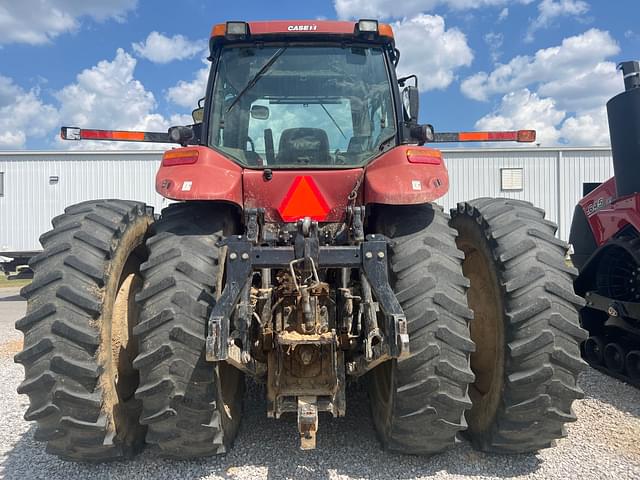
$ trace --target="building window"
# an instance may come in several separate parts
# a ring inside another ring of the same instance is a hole
[[[523,168],[503,168],[500,170],[501,174],[501,191],[523,191]]]
[[[583,184],[583,196],[586,196],[602,184],[598,182],[586,182],[584,183]]]
[[[0,197],[3,197],[4,195],[4,172],[0,172]]]

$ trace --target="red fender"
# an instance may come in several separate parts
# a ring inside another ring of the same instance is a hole
[[[156,175],[156,191],[164,197],[175,200],[218,200],[231,202],[243,207],[242,178],[243,168],[212,149],[202,146],[184,148],[178,148],[167,151],[163,156],[161,166]]]
[[[424,147],[408,146],[400,146],[392,149],[379,157],[366,167],[364,186],[364,199],[366,205],[374,203],[381,204],[398,205],[421,204],[431,202],[445,195],[449,187],[448,173],[441,154],[439,150]]]

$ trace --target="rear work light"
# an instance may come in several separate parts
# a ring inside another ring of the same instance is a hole
[[[355,34],[363,36],[370,39],[374,39],[381,36],[393,40],[394,36],[392,28],[389,24],[380,24],[377,20],[371,19],[360,19],[355,25]]]
[[[230,21],[226,23],[226,28],[225,35],[228,37],[233,37],[235,38],[248,36],[249,32],[249,27],[247,23],[243,22]]]
[[[198,159],[199,153],[197,149],[178,149],[174,150],[168,151],[163,155],[162,166],[171,166],[184,165],[195,164]]]
[[[378,33],[378,21],[369,19],[362,19],[358,21],[358,31],[362,33]]]
[[[414,149],[410,149],[405,152],[409,163],[417,164],[442,165],[442,153],[438,150]]]

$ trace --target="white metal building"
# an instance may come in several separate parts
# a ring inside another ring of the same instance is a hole
[[[154,189],[155,172],[159,165],[161,151],[119,151],[91,152],[0,152],[0,252],[35,251],[40,249],[37,237],[50,228],[50,219],[62,212],[65,206],[85,200],[101,198],[119,198],[144,201],[160,211],[167,203]],[[484,196],[500,196],[527,200],[546,210],[548,218],[559,223],[558,236],[567,240],[574,206],[582,195],[586,184],[599,183],[613,175],[611,153],[609,148],[496,148],[443,150],[450,177],[451,190],[441,203],[447,208],[454,207],[458,201]]]

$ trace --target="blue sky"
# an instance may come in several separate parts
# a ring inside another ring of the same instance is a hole
[[[620,61],[640,58],[640,2],[634,0],[371,0],[282,1],[128,0],[0,0],[0,150],[70,148],[56,138],[60,124],[88,127],[162,130],[173,124],[187,122],[193,104],[204,88],[206,41],[213,24],[228,20],[297,19],[376,17],[393,24],[401,54],[400,73],[418,73],[421,87],[421,121],[432,123],[440,131],[487,129],[537,128],[541,145],[600,145],[609,143],[604,103],[622,89],[622,80],[614,65]],[[102,148],[106,145],[83,143],[82,148]]]

